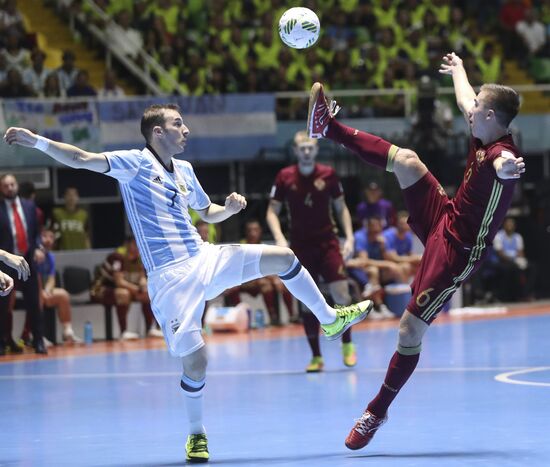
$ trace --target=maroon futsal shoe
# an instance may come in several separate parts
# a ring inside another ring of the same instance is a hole
[[[316,81],[313,85],[310,93],[307,124],[307,131],[310,138],[321,138],[325,136],[328,126],[330,122],[338,112],[340,108],[334,100],[329,102],[324,93],[322,84]]]
[[[387,414],[383,417],[378,417],[366,410],[359,419],[357,419],[355,425],[345,440],[345,444],[349,449],[354,450],[360,449],[369,444],[376,432],[388,419]]]

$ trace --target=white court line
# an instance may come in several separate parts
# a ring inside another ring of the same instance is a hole
[[[550,382],[545,382],[525,381],[513,379],[511,377],[522,374],[527,374],[542,371],[550,371],[550,367],[535,367],[533,368],[529,368],[502,373],[496,376],[495,375],[495,380],[504,383],[510,384],[523,385],[543,387],[550,387]]]
[[[0,375],[0,381],[27,380],[66,379],[81,379],[124,378],[147,378],[170,377],[176,377],[180,376],[180,372],[133,372],[131,373],[109,372],[103,373],[75,373],[43,374],[30,374]],[[506,370],[512,373],[516,371],[529,371],[530,367],[451,367],[447,368],[417,368],[414,373],[477,372],[494,372]],[[217,371],[207,372],[207,376],[255,376],[278,375],[306,375],[305,370],[236,370],[232,371]],[[326,374],[343,373],[383,373],[387,372],[387,368],[378,368],[378,369],[344,370],[326,371],[319,374],[321,375]]]

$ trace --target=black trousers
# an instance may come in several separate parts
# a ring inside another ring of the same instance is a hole
[[[31,330],[35,341],[43,338],[43,322],[42,311],[40,303],[40,283],[36,269],[33,263],[29,262],[31,274],[28,279],[24,281],[17,279],[17,274],[13,269],[9,268],[2,264],[0,268],[3,272],[11,276],[14,280],[15,286],[11,293],[7,296],[0,297],[0,338],[6,342],[12,338],[12,325],[13,319],[11,314],[10,303],[13,295],[16,289],[22,291],[23,297],[24,307],[30,318]]]

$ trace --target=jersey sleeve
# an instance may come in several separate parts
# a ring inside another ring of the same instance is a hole
[[[109,165],[109,170],[105,174],[117,180],[121,183],[128,183],[136,176],[143,161],[143,155],[141,151],[137,150],[131,150],[127,151],[123,151],[103,152]]]
[[[192,188],[192,192],[189,198],[189,204],[193,210],[202,210],[206,209],[210,206],[211,202],[209,197],[204,190],[199,181],[192,167],[189,164],[190,175]]]
[[[284,202],[286,197],[284,179],[284,175],[281,170],[276,177],[270,193],[270,198],[280,202]]]

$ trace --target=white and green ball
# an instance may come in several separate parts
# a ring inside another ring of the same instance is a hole
[[[279,21],[278,31],[282,41],[288,46],[297,49],[305,49],[315,44],[319,37],[320,31],[320,24],[319,19],[313,10],[303,7],[295,7],[287,10],[281,17]]]

